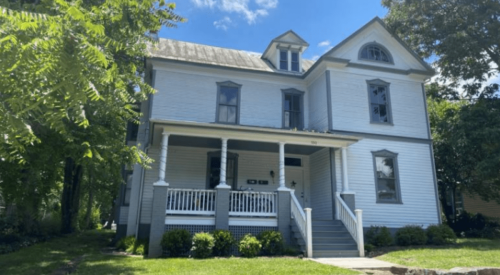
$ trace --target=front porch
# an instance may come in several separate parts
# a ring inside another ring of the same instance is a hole
[[[343,219],[351,235],[355,236],[358,221],[342,198],[339,205],[333,189],[323,188],[331,186],[330,171],[321,167],[330,169],[327,156],[334,150],[342,151],[344,157],[348,145],[356,142],[358,138],[326,134],[310,133],[249,127],[192,123],[164,122],[156,126],[153,144],[162,142],[159,152],[158,180],[153,184],[150,238],[150,256],[156,256],[160,254],[159,240],[165,231],[176,228],[185,228],[192,232],[209,231],[216,229],[229,229],[237,239],[247,233],[256,234],[263,230],[279,230],[288,244],[297,243],[306,251],[309,257],[313,256],[313,233],[312,222],[314,218],[332,220],[336,217]],[[343,191],[348,191],[347,175],[343,175]],[[343,157],[342,168],[347,166]],[[310,208],[318,210],[315,214]]]

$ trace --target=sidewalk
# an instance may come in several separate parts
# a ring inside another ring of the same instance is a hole
[[[371,269],[378,270],[389,270],[393,266],[398,266],[398,265],[391,263],[371,258],[361,258],[313,258],[309,260],[315,261],[319,263],[331,265],[351,269],[358,269],[363,270],[368,269],[373,270]]]

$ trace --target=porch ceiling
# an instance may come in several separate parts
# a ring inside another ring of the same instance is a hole
[[[169,146],[181,146],[192,147],[211,148],[220,150],[221,146],[221,142],[220,139],[200,137],[192,137],[172,134],[169,138]],[[245,141],[237,140],[228,140],[228,150],[260,151],[261,152],[279,152],[279,147],[277,143]],[[310,155],[325,147],[297,145],[290,144],[285,146],[285,151],[287,154]]]
[[[274,152],[278,152],[278,143],[282,142],[286,144],[286,153],[308,155],[326,147],[333,148],[346,147],[360,140],[362,138],[351,136],[327,133],[296,131],[281,129],[246,126],[209,123],[185,122],[151,119],[154,125],[153,140],[153,144],[159,144],[161,136],[164,131],[170,134],[169,145],[201,147],[210,148],[221,148],[221,138],[227,138],[229,149]]]

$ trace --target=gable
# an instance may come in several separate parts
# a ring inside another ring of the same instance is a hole
[[[281,42],[299,45],[308,46],[309,44],[297,34],[294,31],[290,30],[272,40],[272,42]]]
[[[364,26],[324,55],[326,57],[348,60],[350,64],[364,65],[402,70],[432,71],[432,68],[427,64],[408,48],[404,44],[401,40],[395,37],[386,29],[382,20],[377,17]],[[391,57],[391,62],[381,62],[377,61],[360,59],[359,56],[362,47],[369,44],[379,45],[387,51]]]

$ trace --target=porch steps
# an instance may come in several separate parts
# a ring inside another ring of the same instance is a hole
[[[357,249],[357,244],[340,220],[312,220],[313,252],[313,257],[317,258],[320,257],[358,257],[359,253]]]

